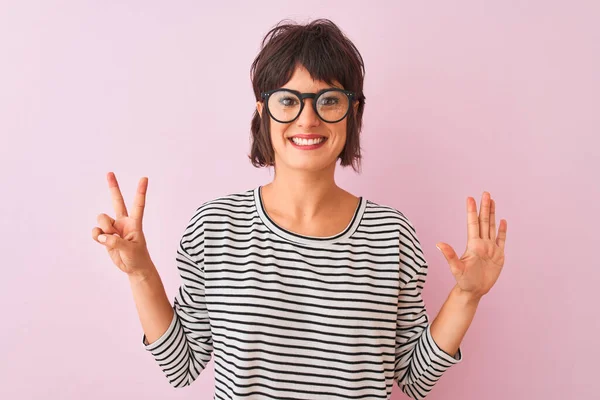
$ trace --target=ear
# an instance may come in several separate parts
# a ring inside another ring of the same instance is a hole
[[[359,101],[357,100],[355,100],[353,106],[355,115],[357,112],[357,110],[359,105]]]
[[[256,104],[258,114],[261,119],[262,119],[262,114],[263,102],[259,101],[257,101]]]

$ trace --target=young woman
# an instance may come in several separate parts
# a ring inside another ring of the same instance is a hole
[[[194,213],[180,241],[176,262],[182,281],[172,307],[147,249],[142,223],[148,179],[140,180],[131,217],[127,212],[115,176],[107,174],[117,218],[101,213],[92,237],[105,245],[114,263],[128,275],[143,329],[143,343],[175,388],[192,384],[213,356],[215,363],[215,399],[389,399],[394,380],[404,393],[415,399],[424,398],[446,370],[463,359],[459,346],[482,296],[488,292],[498,277],[504,261],[506,221],[502,220],[496,237],[494,200],[484,191],[479,217],[474,198],[467,197],[468,247],[461,259],[448,244],[439,244],[457,281],[436,319],[431,324],[421,295],[428,269],[414,226],[402,212],[354,195],[337,186],[334,180],[335,165],[359,167],[361,123],[365,101],[363,90],[364,65],[359,51],[330,20],[317,20],[305,25],[281,23],[267,34],[250,72],[257,103],[252,125],[251,161],[256,167],[273,166],[275,173],[271,183],[203,203]]]

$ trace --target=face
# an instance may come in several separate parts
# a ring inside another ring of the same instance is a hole
[[[293,169],[314,172],[335,168],[337,160],[345,144],[346,139],[347,117],[337,123],[327,123],[320,119],[312,107],[313,99],[304,99],[305,104],[301,114],[297,119],[290,123],[280,123],[270,118],[270,130],[271,142],[274,149],[276,166]],[[304,93],[316,93],[323,89],[335,87],[344,89],[336,80],[333,87],[322,81],[316,81],[312,79],[308,71],[303,66],[298,66],[290,79],[282,88],[292,89]],[[293,143],[291,138],[297,135],[306,135],[313,134],[324,137],[324,141],[317,146],[309,146],[303,147]],[[258,113],[262,116],[262,109],[265,103],[258,101],[257,106]],[[355,111],[358,106],[357,100],[354,105]]]

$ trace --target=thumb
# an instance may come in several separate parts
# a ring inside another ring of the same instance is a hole
[[[112,249],[124,249],[127,244],[127,241],[123,239],[116,233],[112,235],[103,234],[98,236],[98,241],[99,241],[104,244],[107,248]]]
[[[449,245],[440,241],[436,246],[444,256],[450,267],[452,274],[456,277],[460,276],[463,272],[460,266],[459,259],[456,253],[453,248]]]

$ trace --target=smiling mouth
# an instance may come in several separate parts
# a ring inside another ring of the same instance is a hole
[[[289,138],[288,139],[288,140],[299,146],[308,146],[313,145],[320,144],[326,141],[327,139],[326,137],[322,137],[313,139],[305,139],[293,137]]]

